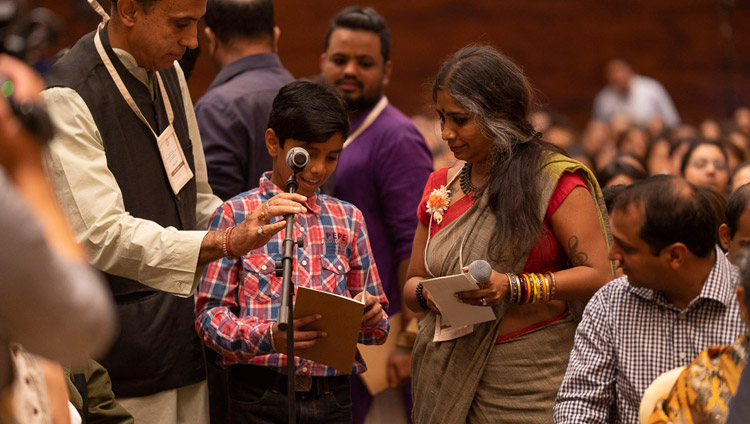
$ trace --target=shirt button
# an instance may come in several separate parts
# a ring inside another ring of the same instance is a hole
[[[305,232],[305,228],[303,227],[301,227],[300,230],[301,232]]]
[[[679,354],[680,359],[685,359],[687,355],[685,354],[687,353],[681,352]]]
[[[337,268],[338,270],[342,270],[343,266],[342,268],[342,265],[338,265]]]
[[[262,270],[266,270],[267,268],[267,266],[266,265],[262,265],[261,268]]]
[[[302,370],[302,371],[306,373],[307,371],[308,373],[308,369],[307,367],[303,367]]]
[[[300,263],[304,266],[308,265],[307,264],[307,261],[305,260],[304,260]]]

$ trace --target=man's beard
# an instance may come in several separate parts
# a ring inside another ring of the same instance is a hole
[[[379,92],[376,96],[361,96],[355,99],[344,98],[350,112],[355,112],[359,111],[366,110],[374,106],[379,100],[383,92]]]

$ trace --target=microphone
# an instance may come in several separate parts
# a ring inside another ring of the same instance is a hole
[[[492,269],[490,265],[487,261],[483,260],[475,260],[470,264],[468,272],[478,285],[481,287],[489,281],[491,275]]]
[[[310,156],[308,152],[303,148],[299,147],[294,147],[287,152],[286,158],[286,162],[289,167],[296,173],[303,171],[308,165],[310,161]]]

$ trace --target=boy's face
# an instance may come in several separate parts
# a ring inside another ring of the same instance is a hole
[[[297,193],[310,197],[314,196],[317,189],[321,187],[333,173],[336,168],[339,155],[343,148],[344,138],[338,133],[324,142],[313,143],[292,139],[287,139],[282,148],[273,130],[269,128],[266,132],[266,145],[269,153],[273,158],[273,172],[271,181],[285,191],[287,181],[293,172],[286,163],[286,155],[289,150],[295,147],[303,147],[310,155],[310,162],[304,170],[297,174],[298,188]]]

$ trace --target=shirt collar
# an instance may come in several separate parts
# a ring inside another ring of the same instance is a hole
[[[718,246],[715,246],[715,263],[704,283],[700,293],[697,298],[692,300],[688,306],[688,310],[701,299],[716,301],[729,308],[735,300],[734,291],[737,279],[737,268],[731,264]],[[628,290],[634,294],[646,299],[674,307],[661,292],[657,292],[651,289],[643,287],[635,287],[628,284]],[[728,280],[731,284],[725,284]]]
[[[242,73],[263,68],[282,68],[281,62],[277,54],[273,53],[261,53],[243,57],[232,62],[221,69],[209,87],[210,89],[216,86],[221,85]]]
[[[384,96],[381,94],[377,101],[370,107],[366,109],[362,110],[361,114],[354,120],[350,122],[350,133],[353,133],[364,121],[370,113],[375,107],[380,99]]]
[[[131,74],[148,87],[153,99],[153,91],[155,72],[150,72],[139,66],[134,56],[125,50],[118,48],[113,48],[113,50],[121,62]]]
[[[285,192],[270,180],[273,171],[266,171],[261,177],[259,184],[259,193],[264,199],[269,199],[276,195]],[[320,214],[322,207],[322,202],[320,198],[320,189],[318,189],[313,197],[309,197],[305,205],[308,210],[309,211],[315,214]]]

